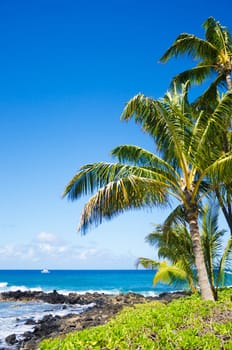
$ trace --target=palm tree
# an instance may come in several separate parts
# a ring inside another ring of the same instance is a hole
[[[224,284],[224,280],[225,270],[231,263],[232,255],[232,238],[229,239],[227,243],[225,248],[223,250],[223,237],[226,231],[224,230],[220,230],[218,226],[219,209],[217,205],[211,201],[204,207],[202,218],[202,223],[201,238],[204,254],[206,266],[207,271],[211,287],[216,299],[219,286]]]
[[[222,25],[212,17],[210,17],[204,22],[203,26],[205,30],[205,39],[202,39],[192,34],[184,33],[180,34],[160,59],[160,62],[166,62],[171,58],[186,54],[190,56],[195,60],[199,60],[197,66],[183,72],[175,76],[172,81],[180,85],[188,80],[192,83],[200,84],[208,78],[216,75],[216,76],[207,92],[209,96],[212,92],[215,96],[217,86],[226,84],[228,90],[232,89],[231,77],[232,67],[232,38],[228,29]]]
[[[194,256],[192,246],[191,236],[185,224],[176,225],[175,223],[167,228],[166,222],[162,225],[157,225],[154,231],[147,236],[145,240],[152,246],[156,247],[158,250],[158,258],[163,260],[158,262],[148,258],[140,257],[136,263],[136,267],[141,266],[150,269],[157,269],[153,281],[154,286],[158,282],[162,282],[172,284],[182,280],[186,281],[192,292],[196,292],[196,276],[194,272],[195,265],[194,262]]]
[[[193,293],[197,290],[191,280],[190,282],[189,276],[182,266],[180,261],[174,264],[169,263],[165,260],[161,261],[157,261],[147,258],[139,257],[136,263],[136,267],[141,266],[147,269],[157,270],[156,271],[153,280],[153,286],[155,286],[159,282],[171,285],[176,284],[177,284],[181,281],[187,282]]]
[[[163,225],[158,225],[155,230],[146,237],[146,241],[152,246],[158,248],[158,257],[166,260],[158,262],[148,258],[141,257],[136,261],[136,266],[142,266],[149,269],[157,269],[153,280],[154,286],[158,281],[171,284],[175,283],[179,280],[186,280],[193,293],[195,290],[196,281],[194,272],[195,268],[193,252],[191,242],[191,236],[184,223],[177,225],[174,220],[172,224],[166,220]],[[225,247],[223,247],[223,238],[225,231],[218,228],[219,207],[214,202],[210,201],[202,210],[201,225],[201,239],[204,255],[208,277],[212,290],[216,299],[219,286],[224,285],[225,269],[231,269],[232,255],[232,238],[229,239]],[[168,260],[170,264],[165,261]]]
[[[205,39],[202,39],[192,34],[184,33],[180,34],[160,59],[161,62],[166,62],[171,58],[186,54],[198,61],[196,66],[177,75],[172,79],[171,86],[178,85],[188,80],[192,83],[201,84],[208,78],[213,78],[211,84],[201,96],[196,99],[195,104],[200,109],[204,109],[213,110],[218,102],[217,100],[219,97],[217,88],[220,87],[228,90],[232,89],[231,75],[232,69],[232,37],[228,29],[222,25],[211,16],[203,24],[205,31]],[[229,184],[216,190],[216,195],[230,230],[232,237],[232,184]],[[231,139],[232,135],[231,130],[232,121],[231,118],[224,122],[224,131],[219,138],[216,137],[219,141],[218,145],[222,153],[227,152],[231,149]]]
[[[191,234],[194,254],[198,275],[198,281],[203,299],[214,300],[208,279],[200,239],[198,224],[198,211],[199,203],[206,194],[213,189],[205,185],[205,177],[210,176],[214,179],[213,188],[217,187],[223,181],[230,179],[230,171],[232,163],[232,152],[219,157],[209,147],[212,133],[215,128],[220,129],[222,117],[227,114],[232,102],[232,92],[228,92],[222,99],[217,107],[210,116],[203,112],[199,112],[191,107],[187,100],[187,83],[183,87],[182,94],[172,95],[168,92],[162,100],[155,100],[140,94],[130,100],[123,111],[122,120],[129,120],[134,116],[136,122],[141,124],[142,129],[154,138],[160,156],[136,146],[124,145],[115,148],[111,154],[119,159],[117,163],[96,163],[83,166],[67,185],[63,195],[72,200],[78,199],[81,195],[96,192],[89,200],[83,210],[80,223],[80,230],[85,233],[87,228],[93,223],[98,224],[104,219],[110,219],[116,215],[133,208],[154,207],[160,204],[169,204],[172,197],[178,200],[183,206]]]

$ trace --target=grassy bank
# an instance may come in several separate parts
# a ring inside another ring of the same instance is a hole
[[[167,350],[203,349],[212,350],[217,349],[232,350],[232,289],[219,292],[219,299],[216,303],[203,301],[196,295],[176,300],[166,305],[160,302],[153,302],[132,307],[127,307],[106,325],[88,329],[78,332],[71,333],[65,337],[47,340],[43,341],[40,346],[40,350],[105,350],[113,349],[122,350],[148,350],[152,349]]]

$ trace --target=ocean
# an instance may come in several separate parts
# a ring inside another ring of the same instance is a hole
[[[154,271],[148,270],[50,270],[0,270],[0,293],[5,291],[28,290],[37,290],[47,292],[51,292],[55,290],[60,293],[67,294],[70,292],[89,293],[96,292],[108,294],[116,294],[130,292],[139,293],[148,296],[152,296],[157,295],[163,292],[171,292],[185,289],[184,285],[171,286],[164,284],[157,284],[155,288],[152,284]],[[20,303],[22,302],[0,302],[0,348],[9,349],[13,349],[13,347],[7,346],[5,342],[5,337],[15,332],[18,338],[26,331],[32,330],[33,326],[29,325],[25,325],[25,321],[29,319],[37,320],[43,318],[46,314],[61,315],[65,315],[69,313],[80,313],[92,305],[81,306],[77,305],[64,308],[63,305],[53,305],[40,302]],[[226,285],[232,286],[232,273],[226,274]]]
[[[154,271],[148,270],[53,270],[49,271],[45,270],[0,270],[0,292],[3,291],[28,290],[41,290],[48,292],[55,290],[61,293],[76,292],[100,292],[113,294],[130,292],[141,293],[145,295],[151,295],[158,294],[164,291],[171,291],[175,289],[166,285],[157,285],[155,289],[152,284],[154,273]]]

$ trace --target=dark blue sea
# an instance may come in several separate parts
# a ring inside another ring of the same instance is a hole
[[[89,292],[98,292],[108,294],[116,294],[130,292],[139,293],[148,296],[152,296],[157,295],[163,292],[170,292],[184,289],[185,285],[170,286],[163,284],[157,284],[156,288],[152,284],[154,271],[146,270],[49,270],[0,270],[0,293],[5,291],[28,290],[38,290],[46,292],[51,292],[55,290],[60,293],[65,294],[72,292],[84,293]],[[70,313],[79,313],[84,311],[88,307],[92,305],[81,306],[77,305],[64,308],[63,305],[50,305],[40,302],[31,302],[27,303],[17,302],[0,302],[0,348],[9,349],[13,349],[13,347],[7,346],[4,339],[7,335],[15,333],[19,339],[23,333],[29,330],[32,330],[32,326],[25,325],[25,320],[30,319],[38,320],[48,314],[59,315],[64,315]],[[232,286],[232,273],[226,274],[226,285]]]

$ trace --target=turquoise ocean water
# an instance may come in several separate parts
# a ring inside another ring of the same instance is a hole
[[[24,290],[30,289],[37,290],[42,290],[48,292],[54,290],[64,293],[72,291],[81,292],[91,292],[120,293],[130,292],[141,293],[145,295],[151,295],[158,294],[165,291],[171,291],[182,288],[179,286],[175,288],[166,285],[158,284],[155,289],[152,284],[154,273],[154,271],[144,270],[53,270],[46,272],[38,270],[0,270],[0,291],[19,290],[17,289]]]
[[[164,291],[171,291],[174,289],[165,285],[160,285],[156,288],[152,287],[153,271],[141,270],[54,270],[49,271],[31,270],[0,270],[0,292],[8,291],[27,290],[41,290],[45,292],[50,292],[54,290],[64,294],[71,292],[85,293],[88,292],[99,292],[109,294],[116,294],[130,292],[141,293],[145,295],[154,295]],[[25,331],[33,330],[33,326],[25,325],[26,320],[31,319],[35,320],[42,319],[46,314],[63,315],[70,313],[79,313],[84,311],[85,307],[76,305],[63,308],[63,305],[49,305],[45,303],[41,303],[32,302],[28,303],[12,302],[0,302],[0,348],[12,350],[15,348],[6,344],[5,339],[8,335],[15,333],[19,339]]]
[[[152,283],[154,271],[148,270],[138,270],[133,270],[52,270],[48,271],[34,270],[0,270],[0,292],[6,291],[25,290],[42,290],[46,292],[56,290],[61,293],[76,292],[101,292],[113,294],[130,292],[139,293],[146,295],[156,295],[166,291],[169,292],[182,289],[185,287],[182,283],[176,286],[171,286],[164,284],[157,284],[155,288]],[[232,285],[232,275],[231,272],[226,275],[226,285]]]
[[[88,292],[98,292],[110,294],[116,294],[129,292],[140,293],[147,296],[152,296],[157,295],[163,292],[170,292],[184,289],[185,285],[179,285],[174,287],[163,284],[159,284],[154,288],[152,282],[155,271],[145,270],[53,270],[49,271],[31,270],[0,270],[0,293],[5,291],[28,290],[41,290],[46,292],[50,292],[54,290],[64,294],[71,292],[85,293]],[[76,305],[65,308],[61,305],[49,305],[45,303],[40,303],[32,302],[28,303],[10,302],[0,302],[0,349],[14,349],[14,347],[6,345],[5,337],[10,334],[15,333],[19,339],[25,331],[32,330],[34,326],[28,326],[24,324],[27,319],[39,320],[47,314],[60,315],[64,315],[70,313],[79,313],[85,310],[86,307]],[[226,285],[232,286],[232,273],[226,274]]]

